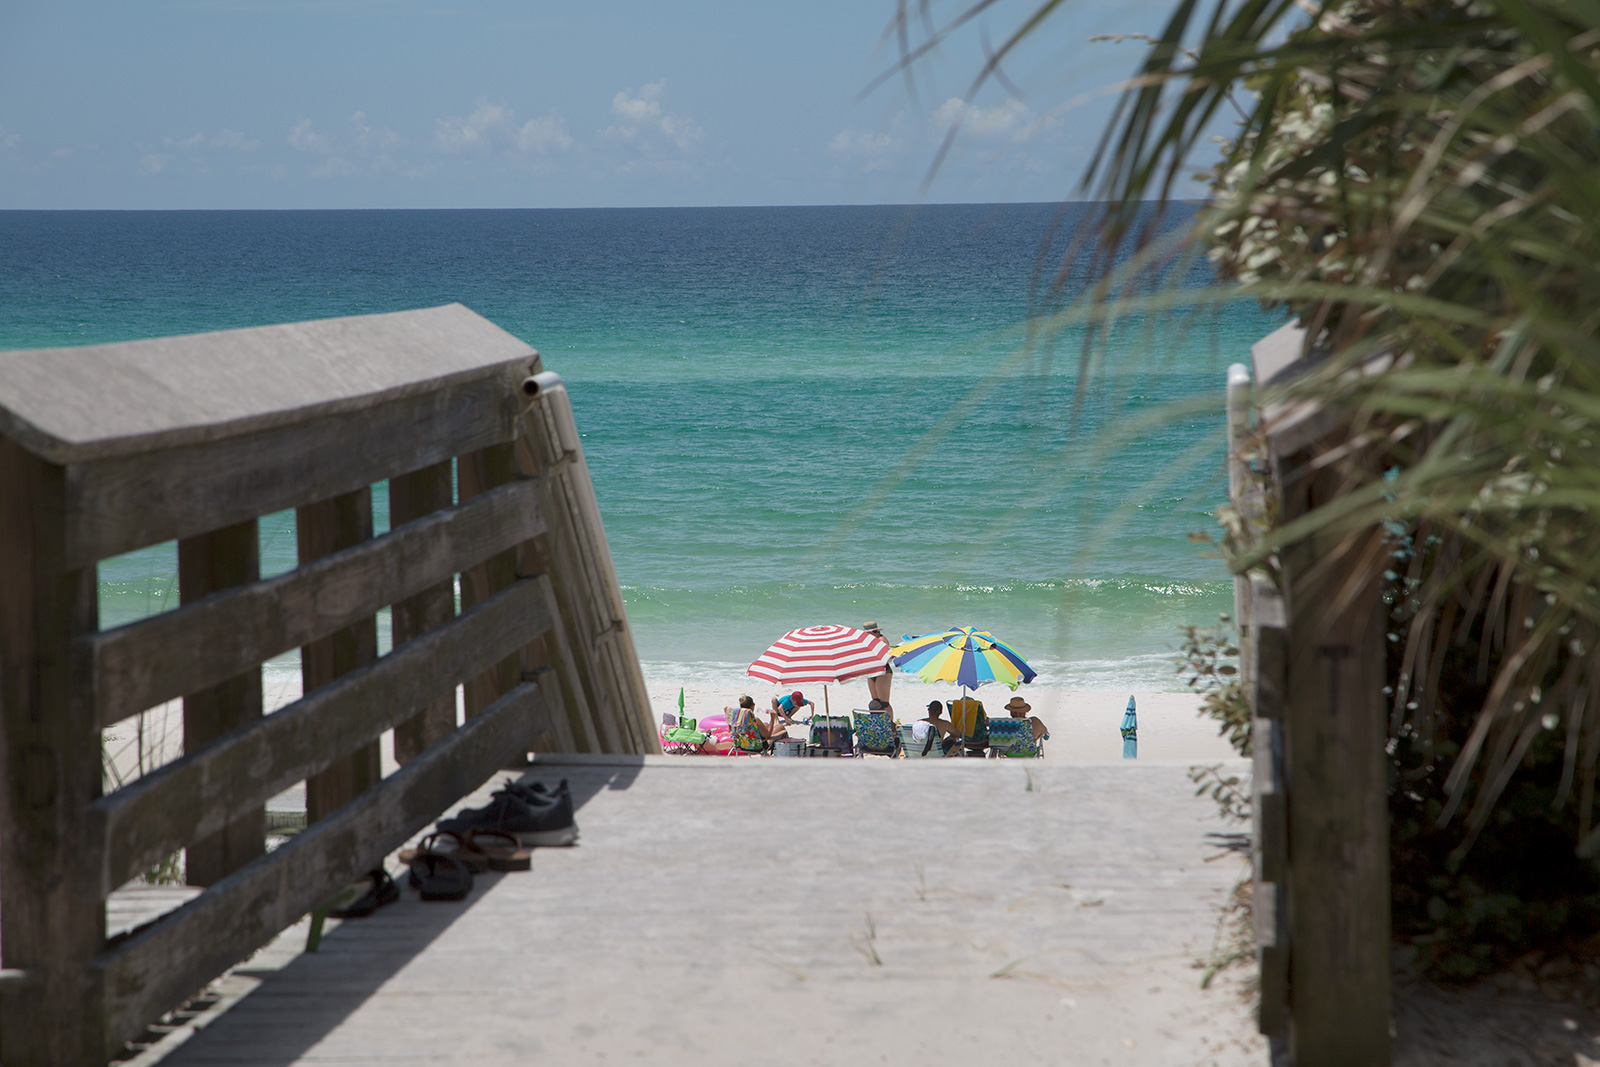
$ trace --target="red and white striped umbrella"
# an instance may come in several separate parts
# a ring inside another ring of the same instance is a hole
[[[804,683],[833,683],[882,673],[889,659],[889,646],[883,638],[855,628],[837,625],[820,625],[793,630],[783,636],[750,665],[747,673],[753,677],[778,685],[794,685]]]

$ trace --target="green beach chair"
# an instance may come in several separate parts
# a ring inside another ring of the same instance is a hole
[[[661,735],[664,748],[671,753],[678,754],[699,753],[709,739],[709,734],[697,729],[698,719],[679,718],[668,713],[663,718],[665,728]]]
[[[1025,717],[996,717],[988,720],[988,738],[990,751],[1001,757],[1014,758],[1033,758],[1042,756],[1042,744],[1035,740],[1031,721]]]

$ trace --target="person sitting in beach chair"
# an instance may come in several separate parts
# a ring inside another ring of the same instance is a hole
[[[898,757],[900,749],[899,736],[893,720],[893,713],[888,703],[880,699],[872,699],[866,711],[855,710],[851,712],[854,727],[855,743],[855,752],[858,757],[867,754]]]
[[[1003,708],[1005,715],[988,720],[989,738],[989,756],[994,757],[1031,758],[1042,756],[1042,741],[1050,736],[1039,718],[1027,715],[1032,706],[1019,696],[1014,696]]]
[[[754,699],[748,694],[740,697],[738,707],[727,709],[729,729],[735,749],[745,753],[757,754],[771,750],[772,742],[789,737],[786,730],[776,724],[775,720],[764,724],[757,718]]]
[[[929,703],[926,716],[912,727],[913,747],[919,756],[931,756],[936,744],[941,755],[946,757],[959,753],[962,738],[951,721],[942,717],[943,704],[936,700]]]
[[[949,701],[950,722],[963,741],[964,755],[982,755],[987,748],[989,740],[988,719],[981,702],[974,698],[965,696],[957,700]]]

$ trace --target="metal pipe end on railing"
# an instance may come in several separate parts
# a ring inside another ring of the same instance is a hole
[[[522,392],[530,400],[538,400],[542,394],[564,387],[563,381],[559,374],[551,371],[545,371],[527,378],[522,382]]]

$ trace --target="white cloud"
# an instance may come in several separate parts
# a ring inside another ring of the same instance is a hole
[[[138,169],[139,174],[150,175],[159,174],[165,170],[170,159],[169,155],[157,153],[150,153],[142,156]]]
[[[0,150],[10,149],[20,143],[21,138],[19,134],[13,133],[6,133],[5,128],[0,125]]]
[[[850,125],[836,133],[827,146],[828,152],[844,161],[854,163],[861,174],[888,168],[893,158],[902,155],[910,144],[903,111],[896,114],[885,129],[869,130]]]
[[[1034,121],[1028,108],[1019,101],[1010,99],[991,107],[969,105],[960,99],[952,97],[934,111],[931,117],[931,134],[942,140],[958,122],[961,134],[989,141],[1004,141],[1020,144],[1032,139],[1037,133],[1053,124],[1053,118]]]
[[[563,150],[571,146],[572,140],[565,128],[564,120],[552,112],[549,116],[528,121],[517,131],[514,140],[518,148],[525,152],[532,151],[545,152],[552,148]]]
[[[325,135],[313,131],[313,120],[303,118],[292,127],[287,136],[287,143],[296,150],[321,154],[332,154],[332,145],[330,139]]]
[[[374,126],[369,123],[363,111],[357,111],[350,117],[351,140],[357,154],[364,156],[386,156],[402,145],[403,139],[398,133],[386,127]]]
[[[208,145],[213,148],[240,151],[249,153],[257,151],[261,146],[261,142],[236,131],[225,129],[209,139]]]
[[[566,129],[564,119],[553,111],[547,116],[530,120],[518,126],[514,109],[502,104],[493,104],[481,98],[472,113],[466,116],[451,116],[435,122],[435,145],[442,152],[451,153],[511,150],[542,153],[570,148],[572,140]]]
[[[686,150],[704,137],[704,132],[690,117],[664,112],[661,101],[667,83],[663,80],[643,86],[636,92],[630,88],[615,93],[611,106],[612,114],[622,120],[621,124],[609,126],[601,131],[601,136],[628,143],[656,140],[656,133],[680,150]]]
[[[290,130],[286,139],[288,144],[297,150],[325,157],[325,161],[311,171],[312,176],[322,178],[397,169],[393,153],[404,145],[404,139],[390,128],[371,124],[362,110],[351,114],[346,131],[325,134],[315,130],[312,120],[302,118]]]
[[[848,126],[833,137],[828,146],[828,151],[834,155],[869,156],[881,155],[898,147],[899,143],[898,139],[889,133],[864,130],[854,126]]]

